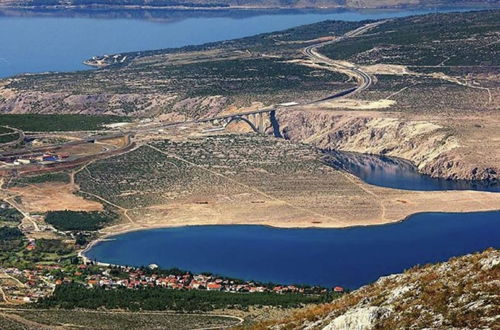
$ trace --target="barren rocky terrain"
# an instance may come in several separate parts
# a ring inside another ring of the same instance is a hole
[[[496,181],[500,172],[500,156],[497,151],[500,147],[500,140],[495,137],[500,128],[497,116],[490,118],[469,117],[458,120],[445,117],[434,116],[402,115],[396,112],[360,111],[304,110],[290,112],[282,111],[277,116],[283,136],[293,141],[309,143],[324,149],[334,149],[364,153],[385,155],[407,159],[415,163],[420,171],[435,177],[441,177],[449,179],[483,180]]]
[[[420,329],[424,328],[441,329],[459,328],[470,329],[495,329],[499,321],[498,307],[500,303],[498,279],[500,275],[500,251],[491,249],[484,252],[451,259],[443,263],[412,268],[404,273],[383,277],[373,284],[361,288],[330,304],[319,305],[302,311],[281,321],[265,322],[253,327],[253,329],[337,329]]]
[[[80,194],[117,209],[125,215],[121,223],[104,230],[107,234],[142,228],[166,227],[199,224],[257,224],[284,227],[341,227],[389,223],[399,221],[414,213],[433,211],[455,212],[460,211],[496,210],[500,201],[500,196],[494,193],[467,191],[415,192],[371,186],[350,174],[325,165],[319,151],[306,145],[293,143],[270,137],[247,135],[225,135],[202,136],[171,140],[153,141],[127,154],[94,162],[76,175],[76,182],[79,186]]]

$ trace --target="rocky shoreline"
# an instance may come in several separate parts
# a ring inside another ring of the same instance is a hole
[[[430,121],[400,119],[396,113],[361,111],[328,111],[323,112],[303,111],[280,111],[276,116],[283,137],[294,142],[311,144],[321,149],[345,151],[388,156],[405,159],[415,164],[420,172],[435,178],[442,178],[452,180],[480,181],[493,183],[499,180],[500,167],[490,164],[477,164],[462,158],[460,149],[461,142],[448,128]]]

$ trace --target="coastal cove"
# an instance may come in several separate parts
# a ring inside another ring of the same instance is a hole
[[[80,12],[22,11],[4,11],[0,13],[0,78],[26,73],[32,73],[52,71],[70,71],[90,69],[82,63],[93,56],[124,52],[179,47],[244,37],[327,20],[361,21],[362,20],[401,17],[438,12],[465,11],[480,8],[441,8],[437,9],[403,10],[372,10],[350,11],[346,10],[290,11],[245,11],[243,15],[240,11],[223,11],[216,14],[184,11],[180,12],[171,11],[136,14],[101,10]]]
[[[353,289],[369,283],[382,276],[403,271],[416,265],[444,261],[451,257],[483,250],[489,247],[500,248],[500,211],[468,213],[423,213],[412,216],[405,221],[395,224],[337,229],[289,229],[260,226],[233,225],[229,226],[194,226],[136,231],[110,237],[94,245],[85,255],[88,259],[112,264],[140,266],[155,263],[164,268],[176,267],[197,273],[210,272],[226,276],[266,282],[267,281],[288,284],[303,284],[329,286],[338,285]]]

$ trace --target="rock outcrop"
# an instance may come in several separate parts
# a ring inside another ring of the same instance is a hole
[[[376,283],[358,289],[329,304],[320,305],[303,310],[284,321],[275,321],[259,324],[257,328],[288,329],[323,329],[334,330],[347,329],[351,330],[388,329],[459,329],[489,329],[496,328],[500,321],[499,311],[500,301],[500,250],[490,249],[481,253],[454,258],[444,263],[412,268],[404,273],[380,278]]]

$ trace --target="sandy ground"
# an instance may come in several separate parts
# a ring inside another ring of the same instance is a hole
[[[366,184],[354,177],[349,175],[354,185],[358,186],[364,193],[357,195],[346,196],[336,195],[329,197],[325,195],[293,196],[267,197],[255,192],[249,192],[231,196],[208,196],[204,199],[197,197],[183,201],[127,211],[129,220],[103,230],[103,234],[110,235],[140,229],[196,225],[220,225],[241,224],[264,225],[288,228],[297,227],[340,228],[353,226],[379,225],[402,221],[412,214],[423,212],[464,212],[500,210],[500,194],[487,192],[469,191],[416,192],[377,187]]]
[[[20,196],[22,200],[22,204],[25,210],[31,213],[41,213],[49,211],[60,211],[64,210],[79,211],[99,211],[103,209],[103,206],[99,203],[85,199],[74,194],[77,188],[76,186],[70,184],[56,183],[44,183],[42,184],[32,185],[25,187],[14,187],[7,189],[11,194]]]
[[[383,99],[374,101],[362,100],[354,99],[342,98],[340,99],[335,99],[327,101],[321,103],[321,109],[327,110],[330,109],[338,109],[361,110],[368,110],[385,109],[390,107],[396,104],[396,101],[387,99]],[[316,110],[319,106],[312,104],[300,107],[308,111],[312,110]]]

